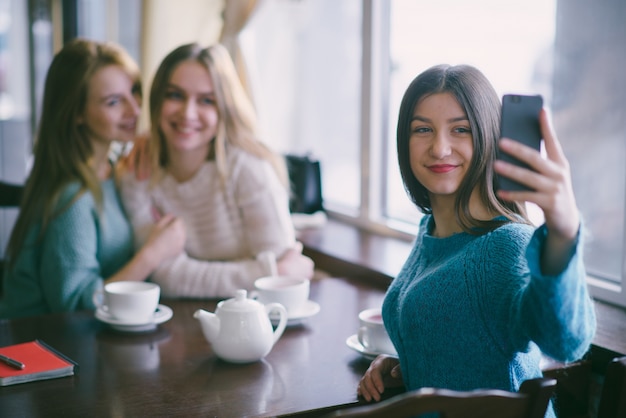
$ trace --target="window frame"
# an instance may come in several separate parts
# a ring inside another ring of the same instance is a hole
[[[360,184],[361,195],[360,209],[355,211],[335,206],[330,202],[326,202],[326,209],[331,217],[375,233],[408,241],[414,240],[417,226],[386,218],[384,209],[386,205],[384,173],[389,169],[387,147],[383,146],[390,125],[393,121],[389,120],[390,52],[390,3],[373,0],[363,0],[362,51],[363,50],[361,92],[362,96],[360,144],[360,165],[361,169]],[[587,274],[587,281],[591,295],[598,300],[621,306],[626,308],[626,291],[623,284],[626,278],[626,262],[623,257],[621,280],[619,284]]]
[[[383,174],[388,168],[388,157],[385,139],[388,134],[389,118],[388,88],[390,75],[389,68],[390,3],[373,0],[362,0],[362,53],[361,106],[360,112],[361,118],[359,137],[360,145],[360,205],[357,211],[325,201],[325,209],[333,218],[373,232],[410,242],[415,238],[416,225],[390,219],[385,216],[385,183]]]

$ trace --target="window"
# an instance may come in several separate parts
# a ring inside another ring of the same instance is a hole
[[[357,216],[360,197],[360,155],[361,61],[363,50],[361,38],[362,14],[361,0],[343,0],[339,2],[332,0],[266,1],[253,19],[254,29],[244,32],[242,41],[254,89],[253,94],[265,140],[279,150],[300,153],[310,152],[324,163],[323,174],[324,194],[329,204],[346,213]]]
[[[30,101],[31,91],[29,83],[29,32],[27,3],[19,0],[0,0],[0,178],[4,181],[18,184],[23,182],[27,173],[26,167],[31,141],[31,113]],[[17,216],[17,209],[13,208],[0,209],[0,258],[2,258],[9,236],[10,231]]]
[[[444,0],[431,4],[409,0],[395,0],[391,2],[390,39],[389,117],[387,175],[386,216],[414,222],[416,217],[414,205],[407,199],[397,165],[395,137],[396,122],[401,100],[405,90],[414,77],[431,66],[444,63],[453,65],[470,64],[480,69],[493,84],[500,97],[506,93],[542,94],[548,104],[550,97],[551,50],[554,43],[555,25],[555,1],[533,0],[503,3],[497,0],[484,0],[469,2],[461,0]]]
[[[371,0],[294,0],[268,0],[248,27],[244,44],[256,87],[255,97],[267,141],[282,151],[311,151],[322,160],[324,197],[331,214],[373,229],[414,231],[420,215],[407,198],[399,176],[395,153],[395,124],[401,96],[413,77],[429,66],[445,62],[452,64],[469,63],[483,70],[499,93],[541,93],[552,112],[557,133],[571,164],[574,190],[588,231],[585,259],[593,293],[600,298],[626,306],[624,249],[626,206],[626,138],[621,127],[626,119],[626,77],[622,74],[626,64],[626,3],[622,0],[601,0],[594,2],[523,0],[504,2],[496,0],[443,0],[436,2],[421,0],[393,0],[382,2]]]
[[[553,84],[553,111],[556,128],[561,138],[572,167],[573,184],[577,195],[577,202],[583,214],[589,233],[585,256],[586,264],[595,295],[626,306],[624,245],[626,208],[625,204],[626,170],[624,159],[626,152],[626,138],[622,128],[626,117],[626,78],[622,69],[626,63],[626,28],[623,23],[626,18],[626,3],[620,0],[602,0],[595,3],[563,1],[559,3],[557,34],[555,44]]]
[[[111,41],[121,44],[138,63],[140,63],[140,34],[139,28],[141,20],[141,0],[74,0],[71,7],[75,7],[76,19],[74,36],[87,38],[100,41]],[[65,7],[70,6],[66,3]]]

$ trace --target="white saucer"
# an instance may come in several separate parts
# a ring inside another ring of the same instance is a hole
[[[288,314],[287,326],[296,325],[300,323],[305,319],[315,315],[320,311],[320,305],[312,300],[308,300],[303,307],[299,311]],[[279,323],[279,316],[271,313],[270,318],[273,326]]]
[[[154,314],[153,320],[148,323],[131,323],[114,318],[107,312],[99,308],[96,310],[95,317],[99,320],[110,325],[114,329],[126,332],[141,332],[150,331],[156,329],[157,325],[167,321],[172,318],[173,314],[172,309],[164,305],[159,304]]]
[[[346,341],[347,346],[360,354],[364,357],[372,360],[381,354],[387,354],[392,356],[397,357],[396,353],[391,354],[389,353],[371,351],[366,348],[359,342],[358,336],[359,335],[355,334],[350,336]]]

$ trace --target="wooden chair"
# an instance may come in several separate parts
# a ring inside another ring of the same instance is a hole
[[[543,418],[556,385],[556,380],[547,378],[538,378],[523,382],[518,393],[509,392],[500,390],[477,390],[464,392],[441,389],[425,388],[395,396],[376,404],[349,408],[333,412],[331,417],[354,418],[406,418],[428,413],[439,413],[441,418]]]
[[[556,363],[543,370],[544,377],[552,378],[557,380],[557,385],[553,402],[556,413],[559,418],[589,418],[593,410],[593,393],[598,389],[593,385],[597,385],[593,377],[592,362],[591,358],[587,358],[568,364]]]
[[[594,367],[593,355],[584,359],[576,362],[544,370],[544,376],[556,379],[557,383],[554,399],[555,410],[559,418],[626,418],[626,356],[613,358],[607,363],[600,361]]]
[[[598,411],[598,418],[621,418],[626,417],[626,356],[613,359],[609,364],[607,368],[601,393]]]

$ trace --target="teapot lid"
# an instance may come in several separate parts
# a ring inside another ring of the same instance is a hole
[[[244,289],[240,289],[235,292],[235,297],[221,302],[219,303],[220,309],[228,311],[245,312],[257,310],[262,307],[261,303],[255,300],[247,298],[247,291]]]

